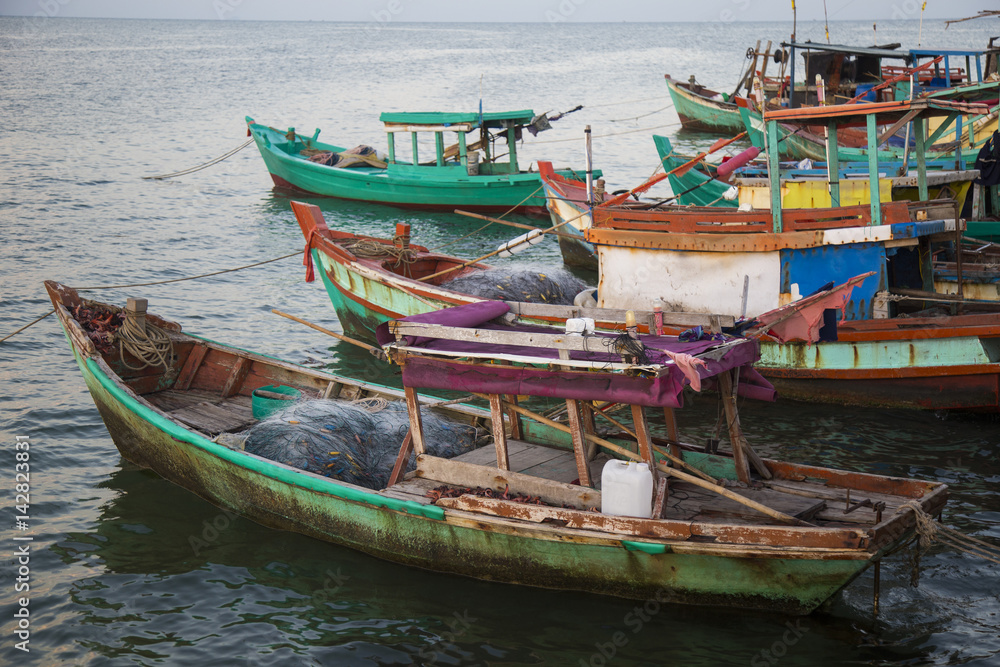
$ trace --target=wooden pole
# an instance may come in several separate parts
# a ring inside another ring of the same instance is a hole
[[[503,402],[500,396],[496,394],[490,394],[488,397],[490,408],[492,429],[496,453],[497,467],[502,470],[509,470],[509,460],[503,410],[502,406]]]
[[[508,250],[510,246],[505,246],[480,257],[418,279],[417,280],[423,282],[431,279],[469,266]],[[541,230],[541,235],[548,234],[559,228],[576,220],[590,214],[590,209],[574,217],[552,226],[551,228]],[[536,240],[540,235],[532,237]],[[526,242],[527,238],[520,242]],[[460,213],[457,209],[455,212]]]
[[[670,446],[673,451],[668,452],[654,444],[650,444],[653,450],[668,460],[713,484],[717,484],[718,480],[682,460],[676,428],[671,429],[668,423],[668,437],[671,441]],[[600,415],[627,434],[638,441],[638,436],[629,428],[600,410],[594,410]],[[673,412],[672,408],[664,408],[665,412],[668,411]]]
[[[589,470],[589,462],[586,449],[587,436],[581,419],[579,402],[572,399],[566,399],[569,425],[568,431],[572,436],[574,455],[578,472],[579,484],[583,486],[592,487],[592,482]]]
[[[668,467],[662,464],[658,464],[657,469],[672,476],[723,496],[751,508],[780,522],[804,526],[815,527],[814,525],[789,515],[784,514],[762,504],[739,495],[727,489],[676,469]],[[584,438],[591,439],[601,446],[624,456],[632,460],[641,461],[641,457],[636,453],[594,435],[584,434]],[[567,433],[571,433],[569,427],[553,421],[519,406],[510,406],[521,414],[548,426]]]
[[[464,216],[522,229],[531,230],[545,231],[544,228],[540,228],[535,226],[501,219],[456,209],[454,213]],[[554,236],[564,238],[579,239],[575,235],[558,232],[548,232]]]
[[[292,315],[283,312],[276,309],[271,309],[272,313],[300,323],[320,332],[343,341],[362,348],[368,351],[377,357],[383,360],[388,360],[383,351],[379,348],[324,328]]]

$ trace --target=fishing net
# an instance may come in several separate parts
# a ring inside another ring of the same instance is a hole
[[[448,289],[490,300],[520,301],[558,305],[572,305],[574,297],[588,287],[583,282],[565,270],[559,269],[552,271],[541,272],[533,270],[524,270],[512,271],[504,269],[492,269],[461,276],[444,284]]]
[[[246,451],[280,463],[368,488],[380,489],[386,486],[402,442],[410,426],[405,403],[380,399],[367,399],[356,402],[325,400],[300,401],[256,424],[247,432]],[[445,458],[453,458],[476,447],[479,433],[475,427],[446,418],[429,409],[421,408],[426,453]],[[415,456],[411,455],[407,470],[415,468]]]

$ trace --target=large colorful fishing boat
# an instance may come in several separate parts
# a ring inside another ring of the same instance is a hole
[[[668,181],[679,205],[737,207],[744,205],[754,208],[768,208],[770,201],[770,178],[762,158],[735,168],[724,169],[725,173],[720,175],[719,165],[702,162],[687,171],[679,169],[694,156],[677,153],[668,137],[653,135],[663,169],[670,173]],[[787,162],[780,163],[782,202],[783,208],[831,207],[826,161],[805,163]],[[965,203],[974,180],[979,177],[979,171],[974,169],[954,171],[954,160],[926,160],[928,195],[931,199],[950,199]],[[897,173],[903,163],[899,161],[890,163],[878,163],[880,196],[883,201],[919,201],[916,165],[908,168],[904,176]],[[869,168],[867,161],[839,164],[841,205],[870,205]]]
[[[836,470],[763,458],[752,449],[739,425],[736,395],[769,398],[773,390],[752,373],[756,341],[742,339],[681,342],[672,337],[595,334],[577,336],[510,323],[508,305],[489,301],[387,324],[379,331],[389,357],[403,366],[403,392],[304,368],[184,333],[178,324],[147,314],[141,299],[123,308],[84,299],[69,287],[45,283],[80,370],[116,446],[125,458],[213,503],[272,528],[295,531],[401,564],[495,581],[667,602],[717,605],[803,614],[811,612],[914,535],[917,517],[940,513],[948,488],[939,483]],[[272,436],[255,449],[261,426],[307,432],[299,415],[321,415],[312,434],[324,443],[338,436],[350,444],[349,427],[327,428],[331,411],[360,410],[374,419],[393,404],[409,417],[409,429],[397,439],[358,437],[354,458],[323,451],[330,465],[285,463]],[[729,425],[730,453],[683,444],[675,415],[687,386],[718,384]],[[358,483],[355,473],[367,448],[387,447],[396,455],[386,482]],[[446,417],[484,432],[462,454],[427,425]],[[472,390],[489,402],[489,411],[419,395],[417,388]],[[544,395],[565,402],[566,422],[536,414],[511,394]],[[669,423],[667,439],[650,435],[647,410],[659,411]],[[609,415],[607,400],[631,407],[632,429]],[[287,411],[265,416],[262,401],[282,403],[292,393],[300,398]],[[618,430],[599,438],[594,419],[604,419]]]
[[[776,105],[792,107],[861,100],[868,102],[901,100],[911,96],[911,81],[913,96],[925,95],[972,83],[982,83],[997,69],[998,50],[992,47],[985,50],[936,50],[932,49],[900,50],[896,44],[867,48],[832,44],[783,42],[772,53],[770,41],[763,52],[758,41],[756,47],[747,50],[747,65],[732,93],[723,93],[703,87],[692,74],[686,83],[666,75],[665,80],[676,111],[685,129],[733,135],[744,129],[737,103],[738,96],[752,97],[755,79],[760,84],[762,93]],[[776,76],[767,76],[771,59],[780,70]],[[803,66],[796,79],[796,54],[802,54]],[[902,61],[900,65],[884,64],[893,61]]]
[[[737,211],[715,208],[680,210],[625,203],[623,194],[590,209],[594,224],[583,236],[597,249],[600,265],[598,305],[622,309],[661,306],[664,310],[725,313],[753,318],[831,283],[843,283],[860,274],[872,274],[857,286],[832,339],[818,342],[764,342],[759,370],[787,396],[816,401],[942,409],[1000,410],[1000,311],[997,304],[975,300],[958,255],[952,291],[935,284],[932,249],[960,242],[964,224],[952,202],[929,202],[923,151],[916,151],[920,202],[882,202],[878,185],[870,184],[870,205],[786,210],[775,187],[768,210]],[[876,114],[890,124],[913,121],[918,147],[923,148],[928,117],[950,115],[965,105],[924,99],[919,101],[767,111],[770,173],[779,174],[773,127],[780,122],[825,124],[834,146],[840,127],[861,125],[875,144]],[[839,204],[839,179],[835,158],[831,170],[830,197]],[[879,173],[874,156],[869,172]]]
[[[387,134],[388,152],[384,155],[369,146],[346,148],[319,142],[319,128],[310,136],[302,136],[293,128],[283,131],[259,124],[247,116],[248,134],[253,137],[276,186],[326,196],[411,208],[452,211],[456,208],[486,212],[520,212],[545,214],[545,203],[538,174],[521,168],[518,159],[518,142],[526,130],[540,131],[548,128],[548,119],[529,110],[497,113],[382,113],[381,118]],[[429,137],[434,144],[428,155],[421,155],[420,137]],[[445,135],[456,137],[456,144],[445,147]],[[565,176],[582,177],[583,173],[563,170]],[[409,136],[409,142],[397,144],[397,137]]]

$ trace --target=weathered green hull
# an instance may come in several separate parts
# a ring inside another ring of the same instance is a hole
[[[76,357],[96,404],[121,455],[211,502],[270,527],[298,532],[396,562],[442,572],[523,585],[584,591],[637,599],[730,606],[808,614],[862,572],[869,563],[868,554],[859,553],[844,559],[814,560],[797,553],[788,558],[779,550],[760,547],[720,549],[707,545],[635,543],[616,539],[570,541],[557,539],[531,526],[513,527],[507,532],[481,530],[472,522],[452,519],[440,508],[390,498],[223,447],[177,426],[115,383],[95,361]]]
[[[678,84],[667,76],[666,82],[675,110],[679,117],[682,125],[685,129],[733,135],[743,132],[743,124],[735,104],[707,98],[695,94],[677,85]]]
[[[669,174],[668,179],[672,192],[678,197],[677,202],[682,205],[707,206],[717,206],[727,208],[736,208],[739,202],[735,200],[727,200],[723,198],[724,193],[729,189],[730,185],[710,177],[702,171],[703,167],[697,166],[681,174]],[[665,172],[669,172],[683,165],[687,158],[674,156],[672,146],[667,137],[652,135]]]
[[[418,209],[452,211],[456,208],[486,212],[504,212],[516,207],[522,212],[544,213],[545,201],[538,173],[528,172],[469,175],[467,169],[461,165],[447,164],[440,166],[390,163],[385,170],[366,166],[346,168],[329,167],[303,159],[297,153],[305,146],[297,136],[294,142],[288,140],[284,134],[251,122],[250,130],[272,179],[277,186],[317,195]],[[344,148],[308,139],[308,147],[341,153]],[[580,177],[569,170],[561,172],[568,177]]]
[[[460,300],[434,299],[429,295],[419,298],[406,291],[392,287],[386,283],[349,268],[335,261],[316,248],[311,251],[320,276],[345,333],[375,341],[375,328],[387,320],[478,300],[471,297]]]

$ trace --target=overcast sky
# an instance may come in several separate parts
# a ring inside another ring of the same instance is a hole
[[[557,20],[593,22],[612,21],[644,22],[697,21],[760,21],[791,20],[791,0],[710,0],[698,2],[671,0],[504,0],[500,2],[485,2],[474,0],[286,0],[277,3],[272,0],[147,0],[0,0],[0,14],[26,16],[99,17],[194,19],[365,21],[377,20],[447,22],[451,21],[472,22],[511,21],[543,22]],[[912,19],[920,18],[921,1],[916,0],[825,0],[829,21]],[[924,21],[973,16],[986,5],[997,9],[996,0],[927,0]],[[824,4],[821,0],[798,0],[798,20],[824,20]],[[977,19],[984,23],[997,24],[997,19]]]

